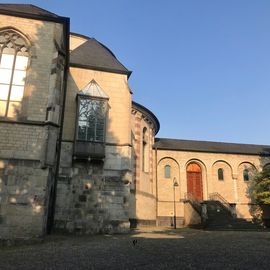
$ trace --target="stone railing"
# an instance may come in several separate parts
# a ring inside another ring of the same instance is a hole
[[[202,207],[201,202],[197,199],[190,193],[185,193],[185,200],[190,202],[194,209],[201,215],[202,211]]]
[[[204,227],[208,218],[207,207],[206,203],[203,202],[197,199],[190,193],[185,193],[185,197],[184,202],[188,202],[196,212],[197,212],[200,217],[200,224]]]

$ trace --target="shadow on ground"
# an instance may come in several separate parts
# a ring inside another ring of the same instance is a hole
[[[98,235],[92,236],[52,235],[45,238],[44,242],[26,246],[16,246],[0,249],[0,269],[118,269],[269,269],[270,261],[270,232],[236,232],[232,231],[226,232],[213,232],[184,228],[178,229],[140,228],[127,235]]]

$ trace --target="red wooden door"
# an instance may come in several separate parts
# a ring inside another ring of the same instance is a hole
[[[192,163],[191,165],[190,163],[187,169],[187,190],[188,194],[189,194],[196,199],[202,201],[203,199],[203,192],[202,179],[201,168],[196,163]]]

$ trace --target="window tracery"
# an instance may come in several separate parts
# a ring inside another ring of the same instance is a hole
[[[29,45],[25,38],[15,31],[6,29],[7,30],[0,31],[0,117],[15,118],[20,113],[24,91],[25,84],[26,72],[28,66],[29,58]]]

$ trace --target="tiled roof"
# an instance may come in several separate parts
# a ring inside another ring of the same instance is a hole
[[[31,4],[0,4],[0,11],[9,13],[8,12],[24,15],[33,15],[43,17],[52,18],[54,19],[61,18],[61,17],[55,14]]]
[[[243,144],[232,143],[216,142],[206,141],[184,140],[173,139],[161,138],[155,138],[155,146],[157,149],[168,150],[188,151],[197,152],[225,153],[232,154],[261,155],[266,156],[270,156],[270,145],[265,145]]]
[[[121,64],[113,53],[105,46],[93,38],[88,38],[88,40],[84,43],[75,49],[70,53],[70,65],[73,66],[98,70],[118,73],[122,74],[126,74],[129,76],[131,73],[126,67]]]

